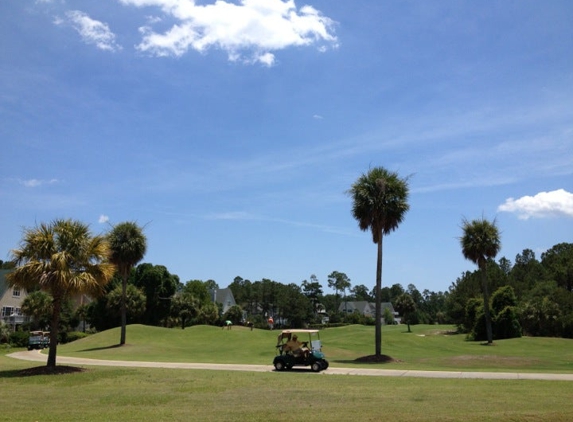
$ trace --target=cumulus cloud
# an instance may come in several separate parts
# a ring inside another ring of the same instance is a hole
[[[108,222],[109,221],[109,217],[106,215],[102,215],[104,214],[100,215],[98,221],[100,224],[104,224]]]
[[[67,20],[56,19],[55,23],[57,24],[70,23],[75,30],[79,33],[85,43],[94,45],[101,50],[112,51],[121,50],[121,46],[116,43],[116,37],[107,24],[91,18],[85,13],[80,11],[75,10],[66,12],[66,16]]]
[[[559,216],[573,217],[573,194],[562,189],[548,192],[541,192],[533,196],[525,196],[518,199],[508,198],[503,205],[498,206],[498,211],[516,213],[520,219],[539,218]]]
[[[191,49],[202,53],[211,48],[219,48],[227,53],[229,60],[247,63],[259,63],[269,67],[276,63],[273,52],[293,46],[303,46],[316,45],[319,51],[325,51],[327,47],[336,47],[338,41],[333,33],[334,22],[310,6],[296,7],[294,0],[241,0],[237,3],[222,0],[218,0],[212,4],[197,5],[194,0],[119,0],[122,4],[140,7],[157,7],[170,19],[175,20],[175,24],[163,32],[154,32],[150,22],[139,29],[143,37],[141,43],[136,46],[137,50],[158,56],[181,56]]]

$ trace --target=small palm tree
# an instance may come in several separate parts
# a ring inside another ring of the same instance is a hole
[[[126,305],[127,287],[127,282],[131,271],[138,262],[142,260],[146,252],[147,246],[147,241],[142,229],[134,222],[125,222],[115,225],[108,235],[111,251],[110,261],[116,265],[118,272],[122,279],[121,327],[120,340],[120,345],[124,345],[126,341],[127,309]]]
[[[52,299],[50,295],[43,291],[39,290],[34,292],[29,293],[23,301],[21,307],[22,313],[32,318],[31,326],[35,329],[44,329],[49,324],[50,316],[52,313]]]
[[[406,213],[409,209],[408,198],[409,190],[407,178],[401,179],[397,173],[389,171],[382,167],[376,167],[359,177],[348,192],[353,200],[352,215],[357,220],[360,229],[364,231],[371,230],[373,242],[377,244],[377,254],[375,324],[375,356],[381,356],[381,343],[382,339],[381,328],[382,323],[381,300],[383,241],[383,236],[388,234],[395,230],[403,220]]]
[[[8,284],[31,290],[38,287],[52,295],[52,309],[50,343],[47,367],[54,368],[56,363],[57,342],[61,309],[65,299],[77,294],[88,294],[95,296],[103,293],[104,286],[111,280],[115,271],[114,265],[108,262],[109,254],[109,246],[104,236],[92,236],[87,225],[77,221],[58,219],[49,224],[41,224],[37,227],[24,230],[20,248],[12,251],[13,258],[16,268],[7,275]]]
[[[488,259],[494,259],[501,247],[500,235],[495,220],[491,222],[482,217],[482,219],[470,221],[463,219],[462,224],[463,235],[460,239],[463,254],[465,258],[475,263],[478,267],[481,274],[482,289],[484,304],[484,314],[486,322],[486,328],[488,344],[492,344],[493,338],[491,316],[489,304],[489,299],[486,268]]]
[[[407,324],[408,333],[412,332],[411,331],[410,324],[412,313],[416,312],[416,306],[414,301],[411,295],[407,293],[404,293],[396,298],[394,306],[398,313],[403,316],[404,320]]]

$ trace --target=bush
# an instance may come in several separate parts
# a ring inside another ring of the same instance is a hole
[[[496,315],[493,325],[494,335],[495,339],[505,339],[521,337],[522,333],[521,327],[514,306],[507,306]]]
[[[562,325],[562,337],[567,338],[573,339],[573,314],[571,314],[561,317],[560,321]]]
[[[17,331],[12,333],[11,333],[9,337],[9,342],[12,346],[17,347],[26,347],[28,346],[29,338],[29,332],[21,331]]]
[[[84,338],[88,336],[89,334],[82,332],[76,331],[72,331],[74,332],[68,332],[66,337],[66,341],[67,343]]]

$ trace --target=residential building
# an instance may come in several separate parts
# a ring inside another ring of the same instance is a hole
[[[220,303],[222,305],[222,309],[223,315],[230,308],[236,304],[233,294],[230,288],[225,288],[223,289],[214,289],[210,290],[212,302],[216,303]]]
[[[340,304],[339,308],[339,312],[348,313],[358,312],[360,314],[364,316],[374,318],[375,316],[375,303],[371,302],[363,301],[345,301]],[[381,312],[383,317],[386,308],[388,308],[394,317],[395,322],[399,324],[402,321],[399,315],[394,309],[392,303],[388,302],[381,302]]]
[[[9,287],[7,283],[6,276],[11,270],[0,270],[0,318],[14,330],[15,330],[30,319],[21,313],[21,305],[24,299],[27,295],[27,290],[17,287]]]

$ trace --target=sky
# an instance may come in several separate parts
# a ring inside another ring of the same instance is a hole
[[[573,241],[573,4],[568,0],[473,1],[271,0],[17,0],[0,0],[0,259],[7,261],[21,240],[23,229],[59,218],[72,218],[88,224],[95,235],[107,232],[114,224],[133,220],[143,227],[149,246],[143,262],[164,266],[183,281],[212,279],[225,288],[237,276],[254,281],[264,279],[298,284],[315,274],[327,293],[327,276],[334,271],[344,272],[354,285],[375,286],[376,247],[369,232],[361,232],[352,216],[348,188],[370,168],[382,166],[408,179],[410,209],[399,228],[384,239],[383,286],[414,284],[419,290],[446,291],[464,271],[474,271],[475,265],[463,258],[459,242],[462,219],[495,219],[501,233],[502,248],[497,257],[512,260],[526,248],[540,254],[557,243]]]

